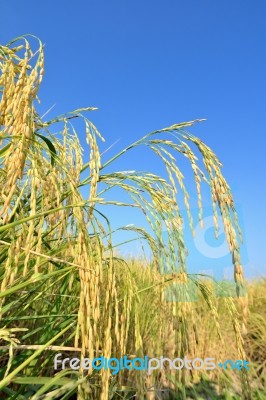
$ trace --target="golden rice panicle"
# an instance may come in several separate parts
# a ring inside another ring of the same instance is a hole
[[[97,189],[97,185],[99,177],[99,173],[101,164],[101,161],[99,149],[97,144],[95,130],[94,131],[94,126],[86,120],[86,133],[87,143],[89,144],[90,148],[90,159],[89,163],[90,167],[90,177],[91,179],[90,184],[90,188],[89,201],[91,201],[96,198]],[[89,216],[90,215],[92,211],[95,204],[94,202],[91,202],[91,207],[89,212]]]
[[[218,233],[218,214],[217,210],[219,210],[223,221],[224,229],[229,249],[232,255],[234,268],[234,276],[236,284],[236,291],[242,310],[242,333],[246,332],[248,308],[248,300],[245,289],[243,269],[241,264],[240,249],[239,243],[242,239],[241,231],[238,223],[237,216],[232,195],[228,184],[221,172],[222,165],[211,149],[198,139],[189,135],[187,138],[196,144],[203,157],[203,162],[210,178],[210,185],[212,200],[214,223],[217,235]]]
[[[1,57],[1,67],[2,73],[0,82],[3,87],[0,104],[1,123],[4,127],[3,134],[10,137],[11,144],[6,154],[4,162],[5,178],[1,180],[0,184],[2,195],[4,202],[0,214],[3,218],[4,223],[8,221],[9,208],[14,194],[16,190],[16,181],[23,178],[23,173],[27,155],[31,139],[35,130],[35,112],[33,102],[35,100],[40,80],[38,76],[41,71],[43,75],[43,49],[41,44],[39,50],[39,56],[33,69],[30,63],[32,55],[28,41],[24,38],[24,50],[25,48],[24,58],[20,59],[11,52],[5,57]]]

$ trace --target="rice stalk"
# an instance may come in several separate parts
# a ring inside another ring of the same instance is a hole
[[[44,371],[48,368],[42,352],[55,340],[63,340],[58,345],[70,344],[81,349],[80,356],[92,359],[102,354],[107,358],[129,354],[160,356],[163,351],[182,357],[198,350],[195,326],[196,314],[189,299],[191,282],[202,295],[218,335],[220,331],[216,302],[208,287],[188,275],[186,265],[187,251],[184,233],[184,222],[177,195],[181,195],[186,208],[192,234],[194,233],[194,223],[190,208],[190,192],[178,163],[181,156],[189,161],[194,176],[197,196],[199,223],[203,223],[203,210],[201,194],[202,184],[209,185],[215,225],[218,230],[218,213],[222,216],[226,236],[234,267],[237,294],[243,310],[242,317],[243,331],[247,323],[247,300],[240,254],[241,233],[230,188],[221,172],[221,163],[209,147],[185,130],[200,120],[176,124],[150,133],[128,146],[103,164],[97,141],[103,139],[95,126],[83,113],[96,108],[79,109],[44,122],[36,110],[37,93],[44,74],[43,44],[37,40],[39,48],[34,54],[26,36],[0,47],[0,84],[1,90],[0,113],[1,135],[0,163],[1,217],[0,233],[1,263],[0,277],[1,285],[1,314],[2,322],[11,313],[11,324],[17,316],[11,312],[14,304],[22,304],[22,311],[36,321],[35,305],[51,286],[55,291],[55,296],[49,296],[44,306],[57,311],[56,315],[69,311],[68,327],[56,319],[56,334],[50,329],[41,336],[38,329],[28,321],[24,324],[30,326],[44,345],[13,369],[14,353],[10,350],[8,367],[1,387],[6,388],[21,371],[29,373],[35,362],[40,361]],[[152,252],[151,266],[138,270],[134,265],[122,268],[114,254],[114,246],[110,221],[97,207],[110,204],[138,208],[148,223],[150,230],[135,226],[124,226],[121,230],[134,232],[148,243]],[[167,179],[150,172],[140,171],[117,171],[105,173],[106,167],[142,145],[155,154],[166,170]],[[83,381],[83,372],[79,371],[77,390],[79,400],[89,395],[102,400],[108,399],[112,380],[110,370],[102,370],[96,375],[90,370]],[[231,314],[239,356],[244,357],[243,341],[235,305],[228,299],[227,307]],[[143,374],[130,371],[125,377],[134,380],[138,398],[144,398],[146,385],[152,385],[159,375],[146,380]],[[89,153],[89,163],[83,163],[83,153],[74,124],[75,118],[83,118]],[[106,200],[104,194],[118,188],[124,191],[133,202],[117,200],[115,190],[112,200]],[[151,310],[151,319],[142,317],[143,307],[149,308],[145,298],[149,298],[157,307]],[[34,286],[25,305],[13,297]],[[188,376],[183,370],[178,376],[184,398]],[[182,293],[182,297],[173,302],[167,299],[167,289],[173,295]],[[74,290],[73,304],[65,302],[61,294],[69,296]],[[167,371],[163,371],[161,381],[173,386],[167,375]],[[50,128],[56,124],[61,129],[57,135],[50,133]],[[139,289],[138,273],[146,286]],[[88,195],[85,200],[81,190],[88,187]],[[247,383],[243,392],[247,398],[249,389]],[[10,333],[15,328],[11,325],[6,328]],[[39,392],[48,391],[48,385]],[[166,327],[161,324],[162,320],[167,322]],[[122,384],[123,375],[117,380]],[[169,334],[171,343],[166,344]],[[61,388],[56,395],[63,394]],[[76,387],[73,381],[69,387]]]

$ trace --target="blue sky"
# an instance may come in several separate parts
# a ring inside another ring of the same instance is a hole
[[[62,1],[5,0],[1,2],[1,19],[0,38],[3,45],[14,37],[27,33],[37,35],[46,44],[45,53],[46,58],[45,77],[40,93],[41,101],[40,112],[44,112],[55,103],[51,116],[85,106],[97,106],[99,110],[89,115],[106,139],[103,149],[120,139],[108,154],[108,157],[148,132],[175,123],[204,117],[208,120],[192,128],[191,132],[198,136],[214,150],[224,164],[223,172],[233,190],[235,200],[241,209],[241,221],[244,227],[248,259],[246,269],[247,276],[266,274],[265,239],[265,182],[266,120],[265,116],[266,96],[266,4],[264,0],[226,0],[218,2],[209,0],[163,1],[88,0]],[[135,152],[115,164],[115,169],[153,169],[161,171],[150,154],[142,151],[139,155]],[[133,222],[135,214],[122,210],[113,212],[114,225]],[[80,141],[85,145],[84,132],[80,130]]]

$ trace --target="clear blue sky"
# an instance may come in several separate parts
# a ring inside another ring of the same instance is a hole
[[[45,53],[46,57],[45,78],[40,94],[42,101],[39,111],[45,111],[56,102],[51,116],[83,106],[96,106],[100,109],[90,117],[106,138],[106,148],[119,138],[119,143],[111,150],[110,155],[148,132],[177,122],[207,117],[207,121],[193,128],[191,132],[199,136],[214,149],[223,163],[225,177],[232,186],[236,202],[241,208],[248,252],[247,275],[266,274],[265,239],[265,214],[266,88],[266,0],[226,0],[222,1],[204,0],[129,1],[123,0],[87,0],[65,1],[2,0],[1,5],[1,25],[0,38],[3,45],[14,37],[27,33],[36,34],[46,45]],[[142,153],[140,158],[132,153],[127,163],[123,160],[116,164],[116,169],[124,168],[131,169],[137,166],[144,169],[152,166],[153,159]],[[131,223],[134,214],[114,212],[114,218],[120,222]],[[84,134],[80,132],[80,139],[84,145]]]

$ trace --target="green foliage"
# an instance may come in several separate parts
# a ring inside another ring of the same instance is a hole
[[[185,122],[152,132],[128,146],[102,165],[98,143],[103,138],[94,125],[83,113],[96,110],[92,108],[79,109],[44,122],[36,110],[37,93],[44,73],[43,45],[39,40],[37,52],[32,51],[29,41],[33,37],[25,36],[0,47],[0,87],[1,91],[0,114],[0,165],[0,207],[0,281],[1,287],[0,302],[0,357],[1,395],[3,399],[83,399],[107,399],[136,394],[142,400],[148,387],[147,377],[142,374],[123,374],[115,380],[108,371],[93,372],[85,377],[81,371],[64,370],[57,373],[53,370],[53,358],[56,351],[65,355],[76,354],[93,358],[100,354],[110,357],[137,354],[165,355],[204,354],[207,344],[214,352],[220,345],[225,331],[237,345],[229,349],[238,357],[245,357],[239,322],[246,324],[247,308],[239,249],[241,234],[230,188],[221,172],[221,163],[209,147],[185,130],[198,121]],[[177,162],[179,156],[188,159],[194,176],[199,212],[199,222],[203,217],[201,190],[202,183],[208,186],[213,205],[214,223],[218,231],[218,213],[222,216],[234,268],[237,293],[241,300],[244,312],[241,318],[238,312],[238,301],[231,298],[217,300],[208,284],[195,279],[187,274],[183,219],[176,193],[181,192],[193,233],[194,223],[190,210],[189,192]],[[138,260],[126,260],[114,255],[113,230],[110,218],[99,210],[99,206],[109,204],[124,207],[134,207],[143,213],[150,227],[149,231],[135,225],[120,227],[124,232],[133,231],[138,239],[146,240],[152,252],[152,259],[148,266]],[[107,166],[141,145],[155,154],[165,167],[167,179],[150,172],[136,171],[119,171],[107,172]],[[167,382],[178,396],[194,393],[210,394],[212,390],[212,376],[206,384],[199,383],[202,378],[199,374],[170,376],[164,371],[162,376],[154,376],[149,384]],[[202,299],[194,305],[186,302],[166,302],[164,296],[165,290],[173,283],[185,286],[189,280]],[[82,118],[90,154],[89,163],[83,163],[83,152],[74,125],[75,118]],[[239,394],[242,386],[242,398],[251,398],[246,377],[236,378]],[[123,190],[131,198],[130,202],[121,202],[116,196],[115,187]],[[259,329],[260,313],[254,320],[254,334],[262,342],[263,334]],[[225,387],[219,378],[218,390],[223,394]],[[49,129],[56,124],[59,134],[52,134]],[[113,200],[106,200],[106,192],[113,193]],[[87,187],[88,197],[82,195],[83,187]],[[167,234],[166,244],[162,237],[165,230]],[[130,385],[123,384],[123,380],[131,381]],[[204,321],[203,330],[198,321]]]

